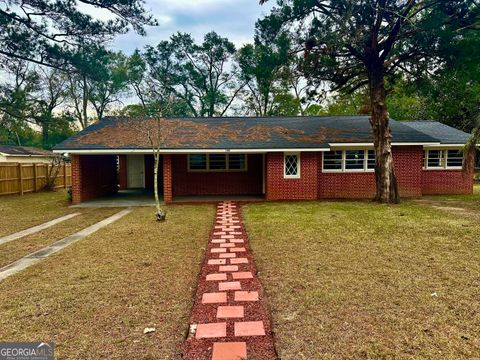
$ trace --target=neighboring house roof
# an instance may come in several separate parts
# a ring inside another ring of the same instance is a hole
[[[441,123],[436,121],[428,120],[423,120],[421,121],[408,121],[404,122],[405,125],[426,134],[439,140],[443,144],[465,144],[468,140],[471,135],[462,131]]]
[[[0,154],[7,156],[48,156],[52,157],[56,155],[51,151],[45,150],[40,148],[32,147],[18,146],[0,145]]]
[[[129,150],[152,149],[147,133],[150,133],[155,143],[157,138],[157,125],[160,121],[160,129],[162,149],[213,149],[260,149],[328,149],[331,144],[369,144],[374,142],[368,116],[317,116],[315,117],[237,117],[215,118],[165,118],[160,120],[151,118],[132,118],[108,117],[82,131],[55,147],[55,151],[90,150],[106,150],[110,149]],[[396,121],[392,120],[393,143],[440,143],[437,139]]]

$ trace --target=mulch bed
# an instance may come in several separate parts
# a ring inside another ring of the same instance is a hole
[[[219,281],[206,281],[207,274],[219,273],[219,265],[207,265],[208,260],[219,259],[219,253],[211,253],[211,248],[219,248],[220,244],[210,242],[214,239],[220,239],[222,235],[213,234],[222,230],[213,228],[211,232],[210,239],[207,250],[198,279],[198,286],[195,297],[195,301],[190,320],[190,324],[198,324],[227,322],[227,337],[196,339],[194,332],[190,333],[183,346],[183,359],[212,359],[213,344],[221,342],[246,342],[248,359],[259,359],[266,360],[278,358],[275,351],[271,325],[270,313],[262,286],[256,274],[256,270],[242,216],[240,206],[236,203],[231,203],[236,205],[237,215],[241,223],[235,223],[241,227],[232,231],[241,233],[235,235],[235,239],[244,239],[244,244],[234,244],[238,247],[246,247],[246,252],[236,252],[236,258],[248,258],[248,264],[238,264],[238,272],[249,272],[253,273],[253,279],[233,280],[231,274],[227,273],[227,281],[241,281],[241,291],[257,291],[260,299],[254,302],[234,302],[234,290],[227,291],[227,303],[215,304],[202,304],[202,297],[204,293],[212,293],[219,292],[218,285]],[[244,321],[263,321],[266,336],[260,336],[238,337],[234,336],[234,323]],[[244,306],[244,317],[240,319],[217,319],[217,307],[226,305],[239,306]],[[219,225],[220,220],[216,219],[215,225]],[[227,266],[231,263],[227,260]],[[227,235],[231,233],[227,231]]]

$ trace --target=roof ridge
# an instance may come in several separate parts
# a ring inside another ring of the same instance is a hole
[[[338,115],[320,114],[318,115],[302,115],[298,116],[292,115],[264,116],[223,116],[205,117],[183,116],[118,116],[106,116],[102,117],[101,121],[109,119],[120,119],[124,120],[133,119],[143,120],[156,119],[158,118],[163,119],[175,119],[182,120],[180,119],[199,120],[212,120],[235,119],[251,119],[255,120],[264,119],[301,119],[324,118],[348,118],[357,117],[362,118],[371,116],[369,115],[361,114],[349,115]]]

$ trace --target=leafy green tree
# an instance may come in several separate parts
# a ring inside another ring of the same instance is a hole
[[[148,75],[151,82],[153,96],[161,102],[168,102],[172,96],[176,99],[181,99],[189,108],[189,112],[194,116],[222,116],[227,112],[243,86],[236,82],[236,75],[231,65],[233,57],[236,52],[234,44],[214,32],[207,33],[202,44],[196,44],[191,36],[187,34],[178,33],[172,36],[170,41],[162,41],[155,47],[147,46],[144,57],[148,66]]]
[[[129,104],[115,113],[120,116],[135,117],[154,117],[158,116],[169,117],[186,117],[191,116],[189,106],[181,99],[171,97],[167,102],[153,101],[155,100],[149,101],[143,104]]]
[[[150,88],[146,80],[147,78],[147,66],[145,61],[142,55],[137,48],[132,55],[128,58],[127,63],[127,73],[128,83],[139,100],[144,110],[145,116],[148,112],[147,107],[147,103],[151,93]]]
[[[44,143],[44,148],[48,149],[52,149],[56,145],[70,137],[76,133],[79,129],[75,123],[75,119],[67,113],[64,112],[62,113],[55,114],[52,122],[49,128],[49,139],[48,143]]]
[[[36,124],[41,127],[42,135],[42,143],[45,148],[51,147],[51,143],[50,134],[53,126],[55,128],[55,120],[56,120],[54,112],[65,100],[67,91],[66,84],[66,78],[63,73],[57,72],[50,69],[39,69],[40,77],[39,82],[39,86],[32,100],[31,117]]]
[[[92,45],[87,48],[81,48],[77,50],[74,56],[75,68],[67,72],[68,81],[69,103],[69,109],[70,113],[80,125],[83,130],[87,127],[94,121],[91,114],[91,110],[96,110],[91,103],[92,99],[98,101],[97,105],[102,116],[105,104],[105,94],[100,90],[96,93],[91,87],[98,86],[98,88],[108,92],[108,85],[96,82],[97,78],[106,81],[104,73],[109,71],[106,68],[110,54],[107,49],[102,46]]]
[[[301,111],[301,104],[298,98],[294,95],[288,92],[284,92],[276,95],[273,101],[273,106],[271,110],[271,115],[278,116],[297,116]]]
[[[324,106],[322,106],[317,110],[317,114],[332,115],[356,115],[361,114],[366,115],[370,114],[370,102],[365,90],[365,89],[350,93],[343,93],[332,96],[326,101]]]
[[[305,75],[306,63],[304,57],[292,51],[290,51],[287,64],[282,67],[281,76],[280,74],[282,88],[293,94],[298,104],[298,108],[299,112],[295,115],[305,115],[309,113],[309,108],[313,105],[319,105],[325,102],[327,95],[326,85],[320,81],[311,82]]]
[[[9,60],[4,70],[10,80],[1,84],[0,110],[3,114],[2,121],[3,133],[15,143],[26,145],[41,145],[45,148],[51,148],[59,137],[63,139],[71,134],[70,124],[65,122],[63,117],[58,114],[59,108],[66,100],[66,80],[65,73],[49,68],[34,66],[26,61]],[[32,126],[41,128],[41,137],[37,135]],[[40,137],[42,142],[37,142]]]
[[[367,85],[371,106],[371,124],[373,132],[376,161],[375,171],[376,181],[376,201],[395,203],[400,201],[393,163],[390,125],[387,104],[387,81],[392,82],[398,74],[407,71],[412,73],[425,71],[436,66],[435,60],[438,55],[437,41],[443,36],[454,34],[461,36],[463,31],[474,23],[480,11],[478,1],[450,0],[443,1],[429,0],[406,0],[398,1],[376,0],[281,0],[269,16],[260,21],[259,25],[265,33],[269,32],[273,36],[287,29],[298,38],[298,44],[304,48],[306,59],[310,65],[306,69],[307,75],[314,81],[330,81],[336,90],[353,91]]]
[[[275,99],[282,93],[288,92],[280,85],[281,68],[287,64],[289,45],[287,37],[283,36],[276,39],[274,43],[264,44],[258,31],[254,45],[248,44],[242,47],[239,51],[237,57],[238,66],[240,70],[239,79],[247,85],[242,93],[244,101],[248,110],[259,116],[267,116],[271,115],[275,106]]]
[[[99,68],[94,73],[88,80],[88,99],[95,109],[98,121],[102,119],[105,112],[111,104],[120,102],[122,97],[128,93],[129,78],[128,63],[127,57],[121,53],[105,52],[102,57],[96,59],[99,64]]]
[[[480,31],[464,29],[462,36],[455,36],[439,41],[439,48],[437,65],[433,71],[429,71],[422,74],[415,74],[405,73],[400,80],[395,83],[387,101],[390,115],[397,120],[435,119],[469,133],[475,126],[475,122],[480,112],[480,61]]]
[[[475,127],[477,119],[480,113],[480,33],[477,29],[466,29],[461,36],[451,36],[440,43],[442,66],[418,86],[420,95],[429,100],[429,111],[436,118],[447,124],[469,132]]]
[[[25,60],[42,65],[64,69],[69,67],[75,59],[74,53],[80,48],[90,44],[100,43],[110,40],[114,35],[127,32],[131,27],[140,34],[144,34],[143,26],[157,24],[153,17],[145,12],[143,0],[126,0],[118,1],[96,0],[45,0],[41,1],[29,0],[2,0],[0,8],[0,57],[21,60]],[[114,15],[113,19],[105,21],[94,19],[84,11],[85,7],[91,7],[108,10]]]

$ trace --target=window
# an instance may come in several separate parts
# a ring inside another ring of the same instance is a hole
[[[346,150],[345,153],[345,170],[364,170],[365,164],[365,150]]]
[[[189,169],[192,170],[207,170],[207,155],[203,154],[192,154],[194,155],[189,155]]]
[[[463,164],[463,151],[459,149],[449,150],[434,149],[424,151],[424,169],[460,169]]]
[[[209,157],[209,169],[212,170],[227,170],[227,155],[225,154],[210,154]]]
[[[445,163],[444,162],[444,151],[442,150],[430,150],[428,151],[427,162],[427,168],[443,168]]]
[[[368,150],[367,164],[367,170],[374,170],[375,168],[375,163],[376,165],[375,158],[375,151],[373,150]]]
[[[241,171],[242,170],[246,170],[246,155],[244,154],[229,154],[228,157],[228,166],[229,170],[237,170]]]
[[[188,157],[188,171],[195,172],[216,172],[239,171],[247,171],[247,154],[191,154]]]
[[[324,159],[323,168],[326,170],[342,170],[343,151],[330,151],[324,153]]]
[[[447,155],[447,168],[450,168],[455,167],[459,168],[463,166],[463,151],[461,150],[448,150]]]
[[[359,172],[374,171],[375,167],[375,155],[374,150],[360,149],[350,149],[346,150],[336,150],[323,153],[323,170],[326,172]]]
[[[284,177],[287,178],[300,178],[300,158],[299,154],[284,154]]]

